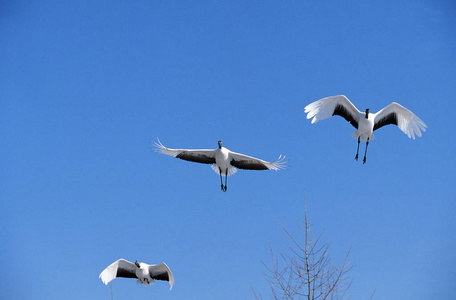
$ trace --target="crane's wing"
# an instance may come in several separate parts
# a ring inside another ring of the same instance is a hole
[[[135,264],[130,262],[123,259],[119,259],[119,260],[113,263],[106,268],[99,276],[104,284],[106,284],[106,285],[115,278],[117,277],[132,278],[137,278],[136,275],[136,268]]]
[[[168,281],[170,285],[170,291],[172,288],[174,283],[174,279],[171,271],[167,265],[164,262],[156,265],[150,265],[149,268],[149,273],[152,279],[157,280],[159,280]]]
[[[157,139],[159,143],[154,143],[157,152],[168,155],[185,160],[195,162],[206,164],[215,164],[215,150],[207,149],[194,149],[196,150],[188,149],[175,149],[167,148],[161,144],[161,142]]]
[[[374,121],[374,131],[386,125],[392,124],[398,126],[400,130],[407,134],[409,138],[415,139],[415,135],[421,137],[422,135],[421,131],[426,132],[427,125],[411,111],[397,103],[393,102],[375,114]]]
[[[273,162],[269,162],[256,158],[238,153],[230,151],[230,161],[231,165],[239,169],[254,170],[278,170],[286,168],[286,160],[284,162],[285,156],[280,155],[278,159]]]
[[[307,119],[313,118],[311,122],[312,124],[330,117],[336,115],[342,116],[345,119],[353,126],[358,130],[358,125],[359,119],[361,112],[350,102],[346,96],[342,95],[338,95],[320,99],[310,104],[305,107],[304,112],[307,113]]]

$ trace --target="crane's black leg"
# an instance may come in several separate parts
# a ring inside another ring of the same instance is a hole
[[[358,161],[359,148],[360,142],[360,137],[358,137],[357,154],[356,152],[355,160]]]
[[[365,156],[364,154],[363,164],[367,163],[366,162],[367,149],[368,147],[369,142],[369,138],[368,138],[366,143]]]
[[[225,173],[225,185],[224,192],[228,191],[227,190],[227,183],[228,171],[228,167]]]
[[[219,168],[220,174],[221,186],[221,190],[224,191],[224,187],[222,177],[222,172],[221,168]]]

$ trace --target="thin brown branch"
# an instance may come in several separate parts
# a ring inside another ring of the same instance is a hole
[[[262,263],[266,267],[267,273],[266,277],[269,283],[272,295],[274,299],[305,299],[309,300],[328,299],[344,299],[346,293],[352,282],[348,274],[352,267],[348,260],[351,248],[348,251],[342,264],[337,266],[332,263],[329,254],[330,244],[321,242],[323,231],[317,237],[312,237],[311,232],[312,225],[309,220],[307,214],[307,205],[305,197],[304,200],[304,219],[302,224],[296,224],[298,231],[301,235],[287,230],[283,224],[279,221],[280,225],[288,238],[290,243],[288,244],[286,249],[279,249],[277,256],[269,243],[272,261],[269,265]],[[255,299],[258,299],[258,295],[254,292]]]

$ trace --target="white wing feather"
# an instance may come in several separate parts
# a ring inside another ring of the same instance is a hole
[[[374,122],[376,123],[378,122],[392,113],[395,113],[397,117],[397,125],[401,131],[402,131],[410,138],[415,139],[415,135],[421,138],[422,132],[420,131],[426,132],[427,125],[411,111],[397,103],[393,102],[375,114]]]
[[[353,117],[358,123],[359,117],[361,113],[349,100],[346,96],[342,95],[338,95],[320,99],[308,105],[304,108],[304,112],[307,113],[307,119],[313,118],[311,122],[313,124],[321,120],[327,119],[332,116],[337,105],[342,105]]]
[[[187,154],[196,156],[201,155],[205,156],[209,158],[214,158],[215,160],[215,151],[212,149],[174,149],[165,147],[161,142],[157,139],[158,142],[153,142],[156,152],[163,154],[169,155],[175,157],[179,156],[178,155],[186,153]]]
[[[120,267],[120,268],[131,271],[131,272],[135,274],[136,266],[132,263],[123,259],[120,259],[110,265],[104,270],[102,272],[99,276],[100,279],[101,277],[102,282],[107,285],[109,282],[116,278],[118,268]]]

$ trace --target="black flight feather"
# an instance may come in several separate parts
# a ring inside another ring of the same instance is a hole
[[[394,125],[398,125],[398,122],[396,113],[391,113],[381,119],[377,122],[375,122],[373,130],[375,131],[376,130],[386,125],[392,124]]]
[[[135,271],[133,271],[121,268],[118,268],[117,270],[116,277],[131,278],[137,278]]]
[[[233,159],[231,161],[231,165],[239,169],[252,170],[268,170],[267,166],[262,163],[255,160],[245,160],[237,161]]]
[[[209,157],[205,155],[200,154],[190,153],[186,151],[184,151],[176,156],[176,157],[181,159],[184,160],[206,164],[215,164],[215,157]]]
[[[154,276],[151,276],[152,279],[157,280],[169,281],[169,276],[168,272],[163,272],[165,273],[158,274]]]
[[[339,104],[335,107],[333,114],[333,116],[336,115],[342,116],[345,119],[353,126],[357,129],[358,129],[358,123],[343,105]]]

